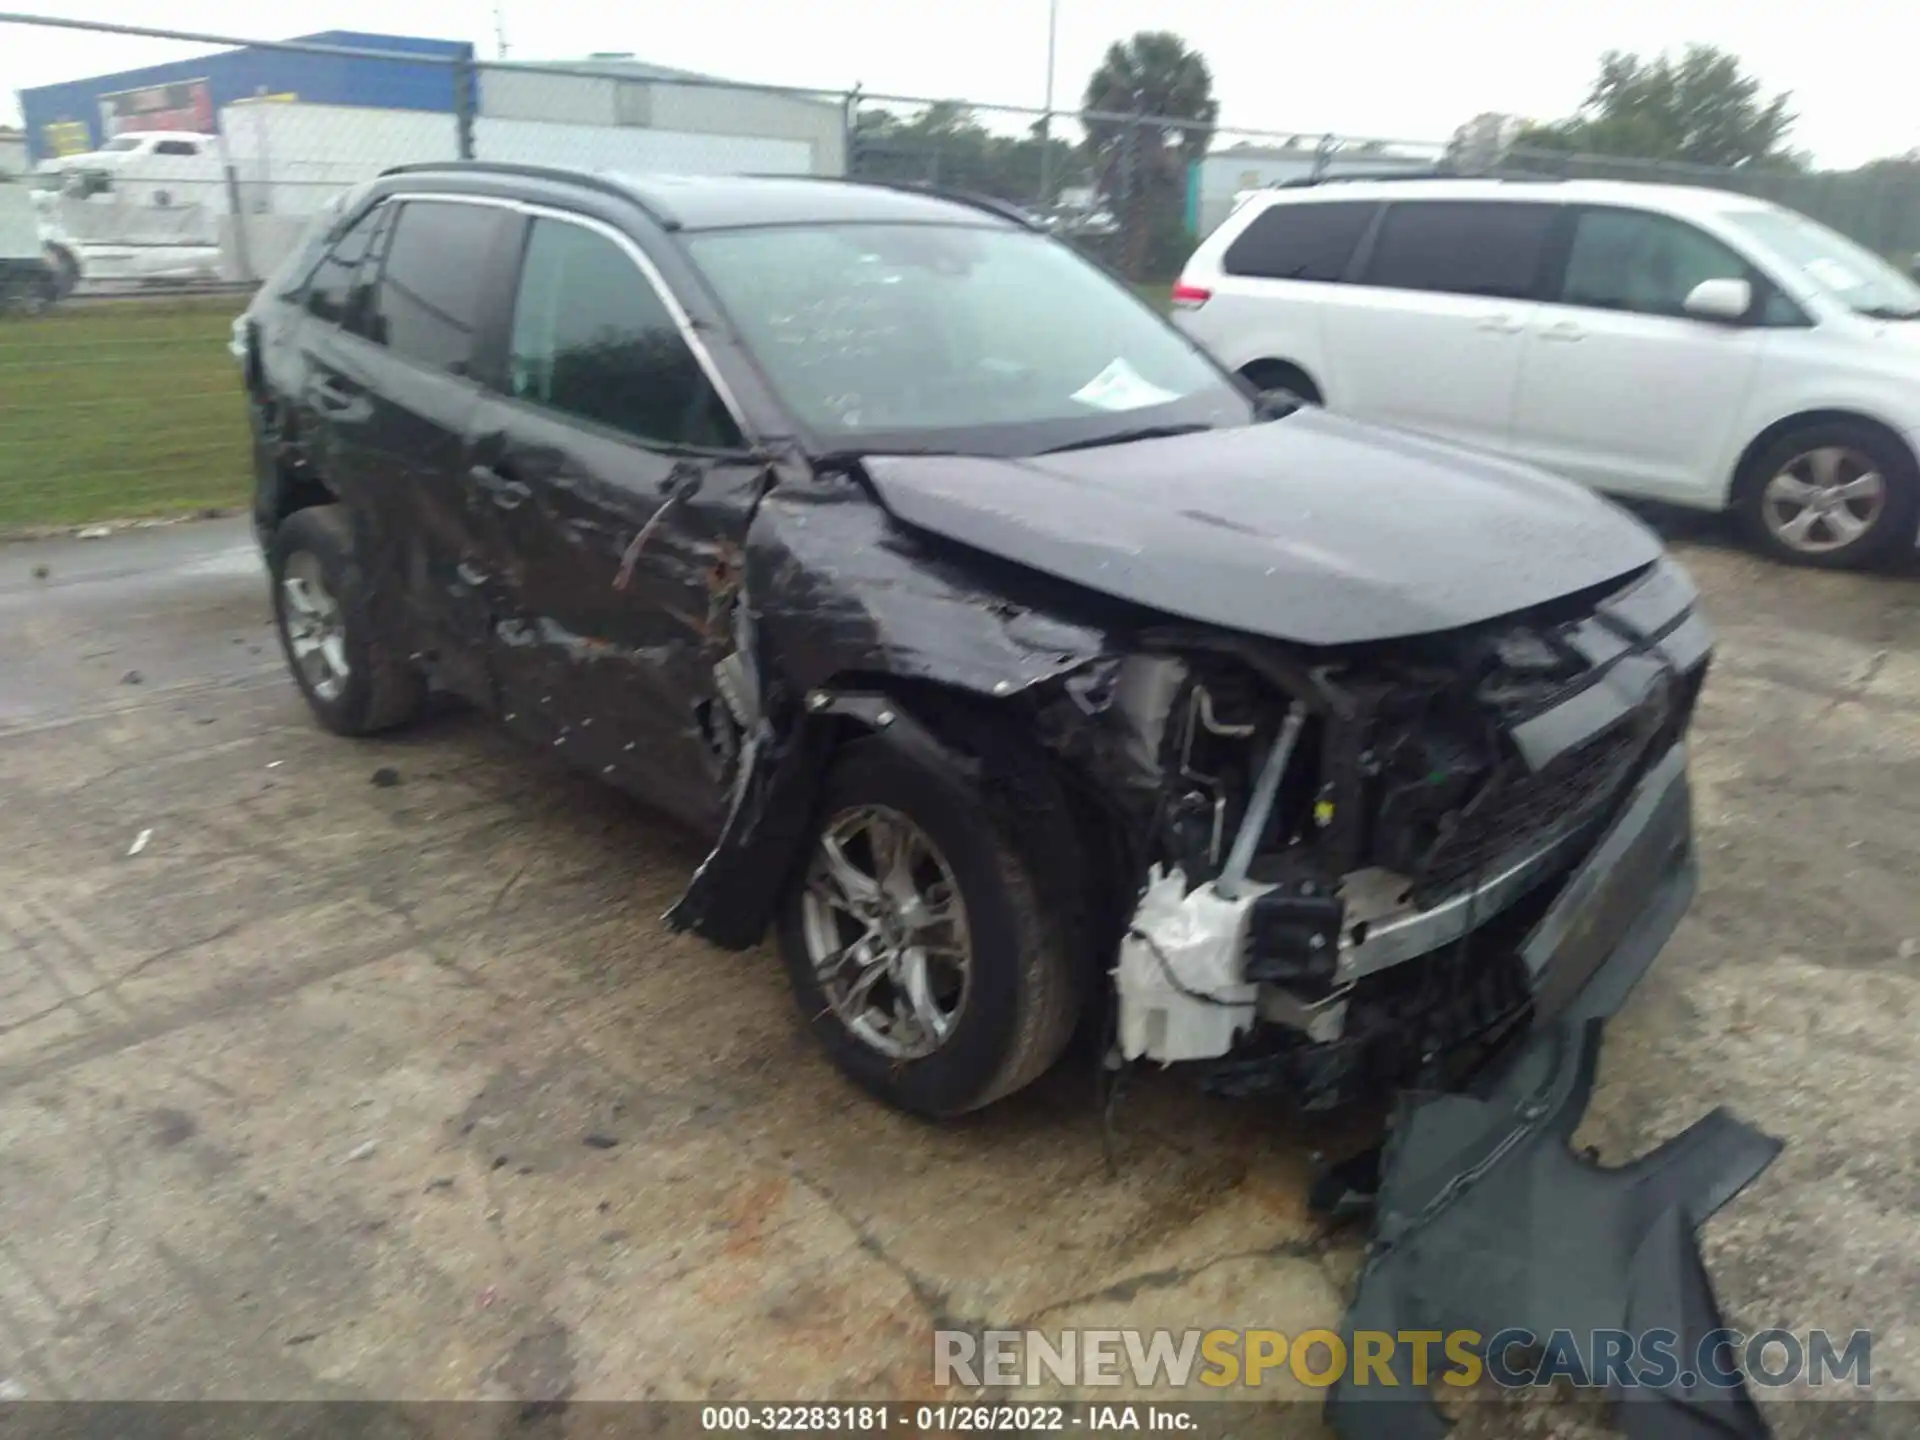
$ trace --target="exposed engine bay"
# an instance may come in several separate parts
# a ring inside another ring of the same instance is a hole
[[[1128,658],[1115,684],[1114,707],[1133,723],[1135,745],[1161,776],[1144,894],[1121,943],[1115,973],[1121,1047],[1128,1060],[1215,1061],[1209,1081],[1230,1090],[1285,1090],[1318,1107],[1394,1086],[1433,1084],[1463,1047],[1496,1040],[1530,1012],[1533,991],[1518,949],[1643,769],[1678,741],[1705,671],[1704,635],[1669,634],[1660,649],[1603,606],[1566,618],[1550,616],[1393,646],[1307,667],[1269,647],[1220,643]]]

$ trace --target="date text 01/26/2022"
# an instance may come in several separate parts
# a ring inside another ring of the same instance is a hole
[[[776,1432],[915,1433],[977,1433],[1055,1431],[1184,1431],[1196,1428],[1195,1418],[1181,1406],[1116,1404],[1070,1406],[1060,1405],[813,1403],[808,1404],[714,1405],[701,1407],[701,1430],[722,1433]]]

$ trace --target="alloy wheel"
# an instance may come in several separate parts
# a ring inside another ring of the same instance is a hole
[[[1888,486],[1875,460],[1860,451],[1842,446],[1822,446],[1794,457],[1766,482],[1761,498],[1762,518],[1769,532],[1785,547],[1803,554],[1826,554],[1855,544],[1878,522],[1887,502]]]
[[[884,806],[866,805],[840,812],[822,829],[811,859],[802,896],[803,931],[809,960],[829,1006],[850,1033],[875,1050],[896,1060],[920,1059],[935,1052],[950,1038],[966,1006],[972,971],[972,952],[965,908],[950,865],[927,833],[905,815]]]
[[[288,559],[282,577],[283,621],[292,658],[313,694],[325,703],[336,700],[344,690],[351,672],[345,649],[346,627],[339,603],[326,586],[319,560],[308,551],[298,551]]]

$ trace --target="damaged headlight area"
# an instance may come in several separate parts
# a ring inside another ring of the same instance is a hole
[[[1541,1012],[1554,992],[1571,992],[1603,956],[1538,956],[1537,937],[1576,902],[1574,879],[1620,821],[1636,783],[1677,752],[1707,665],[1707,640],[1684,584],[1659,568],[1619,595],[1563,600],[1552,611],[1460,633],[1330,653],[1208,635],[1164,634],[1117,666],[1110,707],[1126,721],[1137,789],[1153,776],[1145,876],[1114,967],[1121,1047],[1127,1059],[1206,1063],[1211,1085],[1243,1093],[1288,1092],[1310,1109],[1445,1080],[1457,1066]],[[1677,835],[1644,838],[1667,871],[1688,843],[1684,820]],[[1610,912],[1582,924],[1617,940],[1637,916]]]

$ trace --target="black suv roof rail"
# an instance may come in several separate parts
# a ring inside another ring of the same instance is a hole
[[[932,182],[855,176],[754,174],[747,178],[761,179],[810,180],[828,183],[850,184],[889,189],[943,199],[993,214],[1029,230],[1044,230],[1037,219],[1015,204],[982,193],[941,186]]]
[[[649,202],[635,190],[599,173],[514,162],[476,159],[410,162],[390,167],[380,172],[381,178],[394,175],[437,172],[458,174],[479,172],[575,184],[617,197],[637,206],[664,229],[673,230],[679,227],[678,219]]]
[[[1434,180],[1486,180],[1521,183],[1561,183],[1566,177],[1534,172],[1513,172],[1477,175],[1442,169],[1396,171],[1373,173],[1354,172],[1303,177],[1273,182],[1264,188],[1280,189],[1311,188],[1327,184],[1357,182],[1392,182]]]

